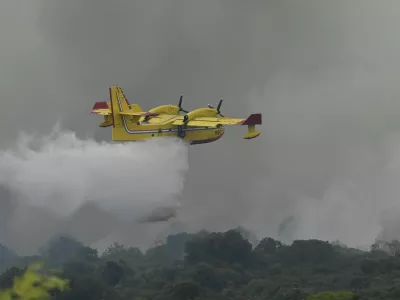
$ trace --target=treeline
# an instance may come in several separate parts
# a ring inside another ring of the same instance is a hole
[[[26,266],[37,261],[43,261],[46,268],[57,269],[60,277],[70,280],[70,287],[68,291],[51,295],[56,300],[180,300],[193,299],[200,300],[299,299],[400,299],[400,243],[377,243],[368,251],[362,251],[318,240],[297,240],[288,246],[271,238],[264,238],[253,246],[238,229],[224,232],[200,232],[196,234],[182,233],[168,236],[164,244],[143,252],[137,248],[124,246],[116,243],[100,254],[94,249],[87,247],[70,237],[62,236],[55,238],[45,247],[38,256],[26,257],[19,257],[4,246],[0,248],[0,255],[3,254],[3,263],[8,263],[0,277],[0,289],[8,288],[12,283],[13,278],[23,273]]]

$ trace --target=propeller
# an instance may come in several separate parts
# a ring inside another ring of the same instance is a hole
[[[187,113],[189,112],[187,111],[183,109],[182,110],[183,95],[181,95],[179,101],[178,108],[179,106],[179,112],[182,112],[180,111]]]
[[[220,99],[220,100],[217,106],[216,111],[217,109],[217,114],[221,116],[222,117],[223,117],[225,116],[221,114],[220,109],[222,105],[222,103],[224,99]],[[215,108],[209,104],[208,105],[209,108]]]

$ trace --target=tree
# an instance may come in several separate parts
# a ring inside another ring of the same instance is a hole
[[[223,233],[212,233],[204,237],[196,237],[188,241],[186,245],[186,255],[185,259],[189,263],[207,262],[212,263],[218,262],[234,263],[232,262],[241,263],[247,263],[251,257],[252,251],[252,245],[242,237],[241,233],[235,230],[230,230]]]
[[[313,239],[309,240],[295,240],[290,247],[284,247],[280,253],[282,260],[289,264],[298,263],[322,263],[326,262],[335,258],[337,254],[335,251],[333,246],[328,242]]]
[[[113,242],[113,244],[108,247],[104,252],[102,255],[103,258],[108,258],[108,259],[113,256],[118,255],[122,253],[125,253],[127,249],[123,246],[125,245],[120,244],[117,242]]]
[[[249,241],[252,245],[255,245],[259,242],[257,238],[254,233],[249,230],[248,230],[245,228],[240,226],[234,229],[234,230],[238,231],[243,237],[244,239]]]
[[[268,237],[263,239],[259,242],[259,244],[255,247],[255,251],[258,252],[268,254],[270,255],[275,254],[281,249],[283,245],[280,242]]]
[[[139,248],[131,247],[127,248],[120,244],[115,241],[112,245],[107,248],[105,252],[101,255],[101,259],[110,261],[110,260],[119,262],[122,261],[126,262],[130,267],[136,267],[144,264],[145,258],[144,260],[144,255]]]
[[[28,267],[22,275],[14,277],[12,285],[10,288],[3,289],[0,293],[0,300],[10,300],[14,299],[23,300],[43,300],[50,299],[53,292],[57,290],[64,291],[68,288],[68,281],[52,274],[44,273],[41,271],[42,264],[35,264]]]
[[[164,245],[170,260],[177,260],[182,259],[184,258],[185,250],[185,246],[188,240],[189,241],[192,237],[193,236],[187,233],[180,233],[178,234],[170,235],[167,237],[165,245]]]
[[[1,271],[10,266],[16,263],[18,259],[18,255],[14,252],[4,245],[0,244],[0,271]]]
[[[337,292],[323,292],[312,295],[308,297],[307,296],[307,300],[354,300],[359,299],[359,296],[351,292],[347,291],[339,291]]]
[[[73,260],[75,261],[70,261],[66,262],[63,266],[63,273],[66,278],[71,278],[69,279],[82,277],[86,276],[89,276],[95,272],[96,268],[96,266],[88,263],[86,262],[79,261]]]
[[[81,259],[85,261],[92,262],[97,261],[99,257],[98,256],[98,251],[89,247],[82,247],[77,250],[76,257],[77,259]]]
[[[1,274],[0,279],[0,290],[9,288],[12,286],[14,279],[14,277],[20,276],[24,273],[25,269],[20,268],[16,267],[11,267]]]
[[[124,268],[119,264],[113,261],[107,261],[102,271],[101,276],[104,281],[105,282],[109,285],[111,286],[115,286],[122,278],[124,274]]]
[[[202,286],[204,286],[213,290],[217,291],[221,290],[223,286],[223,282],[222,281],[218,275],[215,268],[210,264],[204,263],[200,263],[193,268],[192,279],[196,282]]]
[[[267,237],[261,240],[254,250],[238,229],[228,231],[208,233],[204,231],[193,235],[183,233],[169,236],[164,245],[150,249],[144,256],[139,249],[117,244],[111,245],[103,255],[99,256],[96,250],[81,245],[67,239],[62,243],[55,243],[44,253],[50,257],[59,259],[62,253],[60,245],[66,245],[68,259],[63,263],[60,277],[69,280],[69,289],[62,292],[54,290],[49,292],[53,300],[150,300],[177,300],[181,299],[208,300],[248,300],[261,300],[266,299],[279,300],[358,299],[399,299],[400,295],[397,278],[400,273],[400,255],[390,254],[390,245],[396,249],[396,243],[386,243],[387,252],[374,250],[368,251],[355,250],[340,244],[333,244],[318,240],[298,240],[289,245],[283,245],[280,241]],[[0,288],[7,289],[13,286],[13,277],[22,275],[25,271],[24,264],[36,258],[33,256],[28,259],[20,257],[17,265],[4,272],[0,278]],[[186,257],[179,259],[184,244],[186,244]],[[40,271],[39,276],[46,274],[46,267]],[[350,289],[358,290],[356,295]]]
[[[55,268],[60,267],[67,261],[73,258],[78,254],[79,250],[84,247],[82,243],[71,237],[67,235],[59,235],[49,240],[49,241],[45,247],[41,249],[41,255],[45,257],[46,264],[51,267]]]
[[[188,300],[193,299],[200,295],[201,291],[201,289],[199,285],[191,281],[183,281],[178,283],[174,284],[169,288],[169,292],[173,299],[180,300]]]
[[[84,276],[76,280],[71,281],[71,289],[55,298],[57,300],[97,300],[101,299],[106,300],[119,300],[120,297],[116,290],[109,287],[96,277],[90,276]]]

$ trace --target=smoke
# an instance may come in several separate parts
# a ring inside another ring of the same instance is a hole
[[[0,158],[0,185],[6,187],[22,207],[40,208],[59,221],[59,230],[67,230],[72,218],[88,206],[102,214],[97,216],[97,221],[118,220],[115,224],[98,233],[105,237],[120,227],[135,223],[151,214],[153,210],[163,206],[179,207],[179,195],[183,189],[184,175],[188,167],[186,146],[181,141],[159,139],[141,143],[128,143],[122,144],[99,142],[89,139],[85,140],[77,138],[73,132],[63,131],[57,126],[49,136],[31,136],[23,135],[15,147],[4,152]],[[78,232],[78,236],[83,234]]]
[[[264,33],[264,38],[272,45],[267,49],[273,54],[264,56],[273,61],[273,69],[265,75],[266,81],[265,85],[254,84],[245,98],[252,111],[258,110],[263,112],[263,133],[261,138],[249,145],[247,149],[232,139],[226,149],[233,149],[219,158],[220,171],[214,170],[215,178],[203,177],[199,170],[197,179],[206,180],[209,186],[215,186],[207,196],[202,192],[199,198],[211,200],[205,206],[203,199],[193,212],[199,214],[198,223],[206,221],[208,226],[223,229],[238,223],[256,231],[259,236],[271,235],[280,239],[279,226],[287,217],[294,216],[296,221],[290,234],[291,238],[317,238],[331,240],[337,239],[351,246],[364,246],[372,243],[377,236],[383,236],[387,239],[396,237],[395,231],[398,215],[393,209],[398,206],[396,199],[398,195],[396,173],[389,169],[390,164],[397,159],[398,153],[395,141],[400,129],[398,117],[400,93],[398,86],[399,64],[392,54],[400,49],[400,42],[394,29],[395,18],[392,13],[399,4],[387,1],[378,7],[371,1],[345,3],[340,1],[333,3],[309,1],[303,1],[297,5],[293,2],[288,5],[282,4],[278,20],[269,18],[253,32],[253,36],[262,37],[261,30],[267,30],[266,22],[272,24],[276,34]],[[240,151],[242,156],[239,161],[232,151]],[[260,65],[266,66],[258,55]],[[388,218],[386,211],[393,211]],[[255,45],[260,46],[260,42],[255,41]]]
[[[397,31],[400,10],[398,1],[348,0],[326,1],[317,0],[228,1],[152,0],[146,1],[8,0],[1,3],[0,34],[5,46],[0,61],[3,70],[0,85],[4,101],[0,115],[1,147],[5,150],[21,130],[41,132],[49,129],[61,116],[64,124],[81,139],[110,140],[110,131],[96,128],[98,122],[87,115],[94,102],[106,99],[109,85],[121,84],[130,102],[139,104],[144,109],[167,103],[177,103],[180,93],[184,94],[184,109],[188,110],[216,103],[222,96],[225,100],[221,112],[228,116],[243,117],[252,112],[263,112],[262,136],[249,142],[241,139],[244,129],[228,128],[224,138],[216,143],[193,147],[188,153],[189,167],[176,221],[161,225],[141,225],[142,235],[151,240],[160,234],[175,230],[195,230],[205,227],[211,230],[221,230],[241,225],[255,231],[258,236],[279,236],[279,224],[292,215],[299,225],[289,235],[293,238],[316,237],[327,239],[338,239],[351,245],[367,245],[379,234],[389,239],[396,235],[398,215],[395,210],[397,193],[397,172],[389,167],[397,158],[398,117],[400,93],[398,86],[400,42]],[[91,207],[79,210],[75,218],[82,221],[73,228],[90,242],[98,239],[85,230],[98,226]],[[52,227],[41,212],[29,211],[38,228]],[[137,243],[137,236],[128,229],[117,238],[130,243]],[[10,234],[16,240],[25,240],[20,230]],[[14,217],[13,222],[16,228],[26,226]]]

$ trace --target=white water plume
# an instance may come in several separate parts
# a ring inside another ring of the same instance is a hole
[[[188,167],[187,160],[187,147],[179,141],[171,139],[160,139],[134,143],[115,143],[97,142],[91,139],[79,139],[74,132],[64,131],[55,128],[50,135],[39,137],[22,135],[15,148],[3,152],[0,158],[0,184],[6,186],[17,196],[18,200],[29,205],[42,207],[52,211],[62,217],[67,217],[71,215],[84,204],[90,201],[106,211],[115,214],[121,219],[129,221],[142,217],[156,207],[178,205],[177,197],[183,189],[184,175]]]

